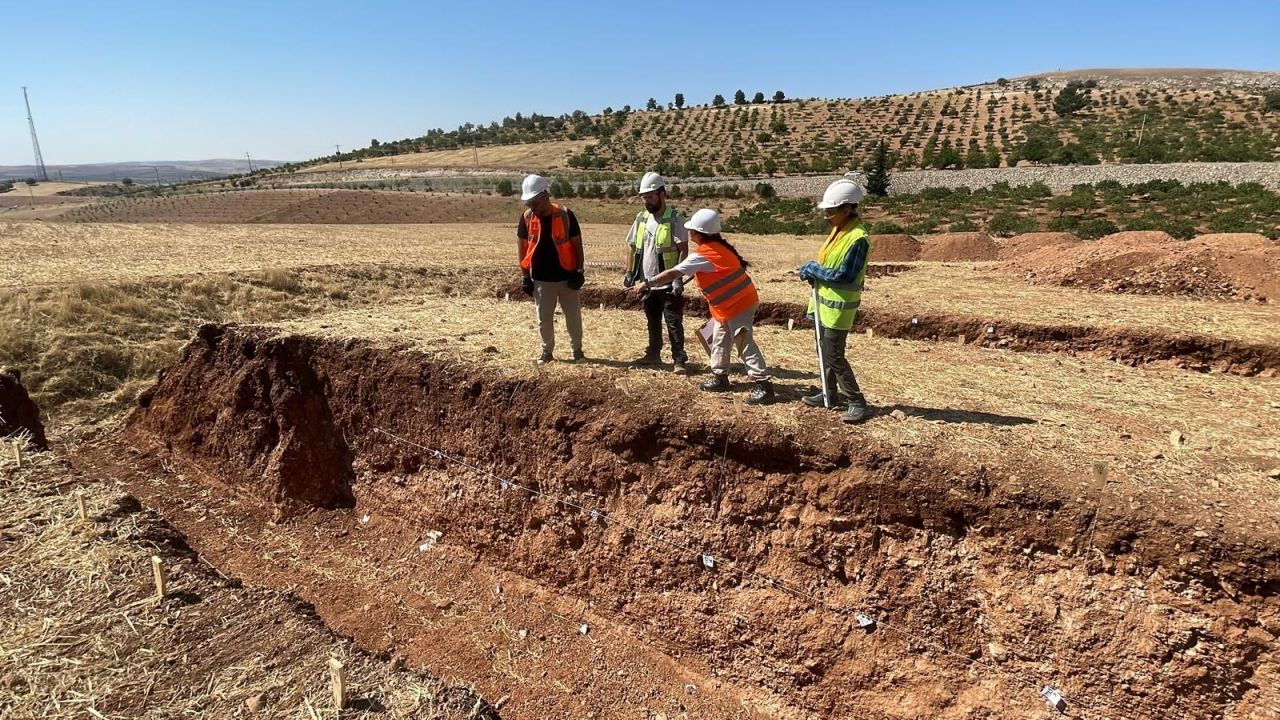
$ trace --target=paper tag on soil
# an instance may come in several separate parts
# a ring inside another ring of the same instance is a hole
[[[584,636],[588,634],[590,630],[589,624],[583,623],[579,628],[579,633]]]
[[[1051,687],[1046,687],[1042,688],[1041,695],[1045,698],[1047,703],[1053,708],[1059,712],[1065,712],[1067,707],[1065,700],[1059,691]]]
[[[859,613],[855,616],[860,628],[869,630],[875,627],[875,621],[870,617],[863,613]]]
[[[704,567],[709,570],[715,568],[716,562],[714,556],[707,554],[703,554],[701,557],[701,562]]]
[[[441,531],[428,531],[424,542],[419,547],[419,552],[427,552],[434,548],[442,536]]]

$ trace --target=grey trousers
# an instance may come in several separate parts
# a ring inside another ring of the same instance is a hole
[[[535,281],[534,298],[538,316],[542,348],[543,352],[548,353],[553,352],[555,345],[555,311],[558,303],[565,317],[565,322],[573,350],[582,351],[582,320],[580,298],[580,290],[570,290],[566,282],[553,282]]]
[[[821,345],[819,349],[824,363],[827,379],[827,386],[834,394],[843,393],[847,399],[866,402],[846,355],[846,348],[849,331],[832,329],[824,326],[821,330]]]
[[[771,379],[765,359],[754,339],[753,332],[754,315],[758,306],[752,306],[724,324],[711,320],[714,325],[710,342],[712,372],[718,375],[727,374],[734,345],[738,345],[738,353],[751,379],[758,381],[767,381]]]

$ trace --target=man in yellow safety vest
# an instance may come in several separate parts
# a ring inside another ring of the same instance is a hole
[[[649,281],[684,260],[688,253],[688,232],[684,226],[685,219],[668,204],[664,178],[656,172],[649,172],[641,179],[639,192],[646,208],[638,214],[626,236],[629,252],[628,272],[624,278],[624,286],[630,288],[638,282],[648,282],[648,289],[643,298],[648,330],[648,345],[643,355],[636,361],[636,365],[655,365],[659,363],[663,343],[662,326],[664,318],[670,342],[674,371],[680,374],[687,374],[683,314],[683,278],[679,277],[667,284],[655,285]]]

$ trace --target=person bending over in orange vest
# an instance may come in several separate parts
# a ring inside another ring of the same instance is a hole
[[[557,302],[563,312],[572,347],[572,361],[583,360],[580,290],[584,283],[584,257],[580,227],[573,212],[551,201],[549,195],[549,182],[539,175],[528,175],[522,183],[522,197],[528,209],[522,214],[517,227],[519,265],[522,271],[523,290],[534,297],[540,326],[541,348],[539,363],[552,362],[555,343],[554,319]]]
[[[757,383],[745,402],[751,404],[764,404],[772,401],[775,396],[771,377],[765,359],[753,337],[754,316],[760,304],[757,289],[746,271],[748,264],[734,247],[722,237],[719,213],[710,209],[700,209],[684,225],[696,247],[682,262],[648,280],[639,282],[631,288],[631,293],[638,295],[644,292],[649,284],[661,286],[680,278],[693,276],[707,303],[712,317],[712,335],[710,343],[712,377],[701,384],[703,390],[716,392],[730,389],[728,374],[732,346],[737,344],[739,356],[747,368],[748,376]]]

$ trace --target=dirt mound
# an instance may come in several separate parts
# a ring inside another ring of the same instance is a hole
[[[133,426],[164,438],[168,449],[225,478],[231,478],[242,490],[271,500],[283,515],[310,507],[348,507],[353,504],[351,454],[341,434],[335,431],[325,392],[330,379],[316,373],[309,361],[306,345],[273,344],[260,350],[254,337],[237,336],[225,345],[223,327],[203,325],[174,368],[161,374],[158,384],[138,398],[142,411],[132,417]]]
[[[16,369],[7,368],[0,371],[0,438],[24,432],[30,436],[30,442],[36,447],[43,450],[48,448],[47,440],[41,420],[39,408],[31,399],[25,387],[21,382],[21,373]]]
[[[1011,259],[1008,266],[1025,272],[1031,282],[1079,287],[1112,292],[1187,296],[1210,299],[1250,299],[1269,302],[1280,300],[1280,245],[1260,235],[1244,234],[1207,235],[1188,241],[1177,241],[1161,231],[1116,233],[1092,243],[1073,246],[1048,246]]]
[[[920,259],[922,245],[921,241],[911,235],[901,234],[873,234],[871,240],[871,253],[870,260],[878,262],[908,262]]]
[[[929,236],[924,242],[919,259],[929,261],[955,262],[966,261],[984,261],[997,259],[999,247],[987,234],[974,232],[966,232]]]
[[[998,259],[1003,260],[1020,256],[1044,247],[1048,247],[1078,245],[1081,241],[1074,234],[1063,232],[1035,232],[1018,235],[998,242]]]

